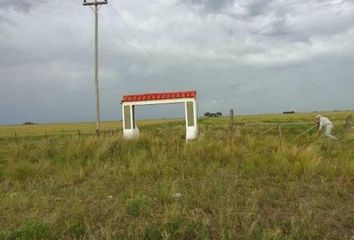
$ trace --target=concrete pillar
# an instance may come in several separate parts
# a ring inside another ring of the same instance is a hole
[[[123,137],[127,139],[139,138],[139,130],[136,124],[135,113],[135,106],[133,105],[123,103],[122,105],[122,109],[123,127]]]
[[[197,126],[197,117],[196,102],[195,100],[192,100],[185,102],[185,112],[186,132],[186,140],[193,140],[197,138],[198,129]]]

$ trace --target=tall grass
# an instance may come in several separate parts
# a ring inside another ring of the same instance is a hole
[[[226,120],[205,119],[200,124],[204,137],[187,144],[184,139],[184,125],[179,122],[142,127],[142,134],[139,140],[127,141],[118,136],[110,137],[64,137],[52,141],[20,142],[18,146],[13,142],[5,142],[0,147],[0,239],[349,239],[354,237],[354,165],[353,138],[350,134],[336,142],[311,136],[309,140],[294,140],[290,137],[297,135],[296,130],[289,130],[288,136],[280,143],[276,133],[261,137],[251,130],[243,129],[238,137],[229,138]]]

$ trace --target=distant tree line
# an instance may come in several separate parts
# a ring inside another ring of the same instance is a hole
[[[222,113],[220,112],[213,113],[207,112],[203,114],[205,115],[203,116],[208,117],[221,117],[222,115]]]
[[[296,112],[292,111],[287,111],[283,112],[283,114],[294,114]]]
[[[26,121],[28,122],[24,122],[23,125],[38,125],[38,123],[30,122],[32,121]]]

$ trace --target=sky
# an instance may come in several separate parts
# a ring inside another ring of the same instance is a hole
[[[121,120],[120,102],[124,94],[172,91],[196,90],[198,95],[198,110],[200,115],[207,111],[228,114],[230,108],[238,114],[275,113],[292,110],[297,112],[348,109],[354,109],[354,0],[138,0],[111,0],[99,9],[99,73],[101,112],[101,120]],[[94,58],[94,15],[89,7],[84,7],[81,0],[50,1],[46,0],[0,0],[0,124],[22,123],[26,121],[41,122],[62,122],[95,121]],[[183,105],[165,105],[161,106],[140,106],[136,115],[140,118],[183,117]]]

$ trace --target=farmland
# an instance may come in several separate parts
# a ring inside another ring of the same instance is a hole
[[[123,140],[121,136],[121,122],[105,122],[102,129],[116,129],[118,134],[94,136],[95,123],[33,125],[29,126],[0,126],[0,239],[265,239],[323,239],[354,240],[354,129],[345,132],[344,125],[346,116],[354,112],[333,112],[327,114],[335,123],[334,134],[341,139],[333,141],[318,136],[315,129],[304,135],[300,135],[312,125],[296,126],[288,125],[283,127],[281,139],[276,129],[263,134],[269,126],[238,125],[233,133],[229,129],[229,118],[203,118],[199,120],[200,136],[197,141],[186,143],[184,139],[184,122],[180,120],[152,120],[138,122],[141,132],[139,140]],[[237,116],[235,123],[267,123],[314,122],[314,113],[279,115]]]

